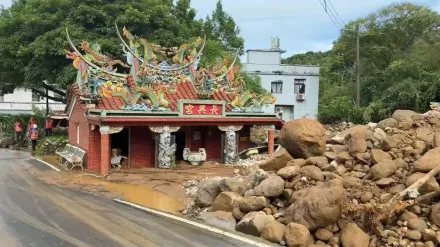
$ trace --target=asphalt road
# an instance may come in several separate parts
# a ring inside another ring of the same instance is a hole
[[[199,247],[206,246],[212,247],[237,246],[254,246],[181,223],[148,214],[133,208],[125,206],[108,199],[91,195],[76,191],[46,184],[31,175],[26,170],[30,165],[41,169],[49,169],[45,165],[29,160],[29,156],[23,153],[0,150],[0,247],[31,246],[43,247],[62,246],[96,246],[100,247],[125,246],[129,247],[136,246],[164,246],[168,247],[177,246]]]

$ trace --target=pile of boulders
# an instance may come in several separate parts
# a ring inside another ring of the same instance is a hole
[[[430,171],[440,165],[440,116],[436,114],[418,114],[412,111],[398,110],[390,118],[377,123],[347,127],[334,132],[334,136],[327,136],[328,132],[320,123],[312,119],[300,119],[286,122],[279,134],[281,146],[285,147],[266,160],[243,170],[241,178],[206,179],[198,185],[192,205],[199,208],[198,218],[208,223],[225,229],[238,231],[263,238],[272,242],[289,246],[337,246],[352,247],[383,246],[434,246],[440,242],[440,205],[438,201],[439,184],[435,177],[429,179],[414,191],[402,197],[384,220],[378,222],[376,211],[363,209],[379,209],[400,195],[410,186],[426,177]]]

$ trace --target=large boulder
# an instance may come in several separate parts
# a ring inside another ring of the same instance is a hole
[[[440,203],[438,204],[436,204],[431,207],[431,212],[429,218],[431,222],[440,227]]]
[[[436,148],[430,150],[426,153],[418,160],[414,163],[414,169],[415,171],[424,172],[428,172],[440,165],[440,147],[436,147]]]
[[[198,186],[195,199],[195,204],[200,207],[202,208],[211,206],[214,200],[218,195],[220,192],[219,181],[214,179],[208,179],[203,181],[198,185]]]
[[[392,158],[389,153],[382,151],[384,150],[378,149],[372,149],[370,153],[370,159],[376,164],[384,160],[392,160]]]
[[[387,118],[389,119],[385,119],[381,121],[377,124],[377,127],[385,130],[387,128],[392,128],[397,127],[398,123],[395,119],[391,118]]]
[[[241,212],[246,213],[253,211],[258,211],[264,209],[269,203],[268,199],[267,199],[263,196],[255,197],[257,196],[250,196],[252,197],[244,198],[239,201],[239,207]]]
[[[219,183],[220,189],[223,192],[234,192],[242,196],[244,195],[244,194],[248,189],[248,187],[245,181],[237,179],[231,178],[223,178],[225,179],[221,179]]]
[[[425,127],[421,127],[416,129],[416,136],[417,140],[420,140],[425,142],[429,144],[432,144],[434,139],[434,132],[433,132],[429,129]]]
[[[232,212],[235,208],[239,206],[238,204],[239,202],[242,198],[241,196],[233,192],[221,192],[215,199],[213,203],[213,211],[219,211]]]
[[[276,152],[266,160],[259,165],[260,168],[266,171],[272,171],[276,172],[282,168],[286,166],[286,165],[289,161],[293,160],[293,158],[285,148],[281,148],[280,150]]]
[[[301,224],[305,226],[310,230],[314,230],[320,228],[336,223],[341,215],[341,204],[343,199],[344,191],[342,180],[334,179],[321,185],[315,186],[297,191],[295,192],[295,196],[292,196],[293,200],[291,204],[287,209],[280,221],[281,222],[286,224],[293,222]]]
[[[355,126],[350,128],[343,132],[344,137],[345,139],[349,139],[353,136],[358,135],[362,136],[364,139],[365,140],[372,138],[373,133],[369,130],[368,126],[362,125],[357,125]]]
[[[378,163],[371,168],[370,172],[373,177],[377,179],[386,178],[394,174],[394,173],[398,168],[396,164],[395,164],[393,160],[382,160],[382,161]]]
[[[284,239],[285,232],[286,226],[282,224],[277,221],[274,221],[264,226],[262,230],[261,237],[271,242],[280,244]]]
[[[439,132],[435,132],[433,142],[433,147],[440,147],[440,134]]]
[[[321,156],[325,152],[326,140],[326,131],[322,124],[316,120],[307,118],[303,118],[299,119],[286,122],[280,132],[280,142],[282,146],[286,148],[289,153],[295,158],[307,158],[315,156]]]
[[[440,185],[438,183],[435,178],[431,178],[431,179],[419,188],[419,192],[423,194],[436,191],[440,189]],[[408,177],[405,184],[408,188],[410,186],[420,179],[426,175],[427,174],[416,172]]]
[[[370,238],[368,234],[367,234],[354,223],[349,223],[342,229],[341,238],[342,246],[345,247],[368,247]]]
[[[282,178],[276,175],[272,175],[267,178],[261,182],[258,186],[256,186],[254,190],[256,196],[275,197],[281,195],[284,189],[285,182]]]
[[[257,212],[251,212],[244,216],[237,225],[236,228],[237,231],[251,235],[259,237],[260,236],[263,229],[266,225],[271,223],[275,221],[275,218],[271,215],[267,215],[263,212],[259,211]]]
[[[217,211],[215,212],[204,212],[200,213],[199,218],[201,220],[202,220],[208,224],[217,227],[232,231],[234,231],[236,227],[236,221],[231,212]]]
[[[365,137],[360,134],[354,134],[356,135],[352,135],[348,143],[349,153],[353,155],[353,154],[360,153],[364,153],[367,149],[367,143],[365,139]]]
[[[300,173],[301,167],[299,166],[293,165],[295,166],[288,166],[279,170],[276,174],[284,179],[290,179],[296,176]]]
[[[305,166],[301,167],[300,172],[313,180],[320,181],[324,181],[324,176],[321,169],[317,167],[312,165],[307,165],[309,166]]]
[[[393,113],[392,118],[394,119],[398,122],[413,121],[413,116],[415,115],[419,115],[419,114],[413,111],[409,110],[397,110]]]
[[[285,229],[285,237],[286,243],[288,247],[305,247],[309,245],[312,239],[311,235],[308,229],[303,225],[295,223],[289,223]]]
[[[394,148],[399,144],[399,140],[394,136],[386,136],[380,143],[382,149],[386,151],[389,151]]]

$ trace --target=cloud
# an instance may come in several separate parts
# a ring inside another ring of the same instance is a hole
[[[327,0],[328,10],[333,12],[333,18],[339,19],[339,27],[334,24],[324,10],[319,0],[222,0],[224,9],[233,17],[240,28],[241,34],[245,40],[245,49],[260,48],[270,48],[270,38],[274,36],[280,37],[282,48],[287,50],[287,56],[308,51],[323,51],[331,49],[333,41],[338,38],[340,27],[345,23],[367,15],[394,2],[405,2],[408,0],[331,0],[331,6],[329,0]],[[198,18],[204,18],[214,10],[218,0],[191,0],[192,7],[196,9]],[[412,3],[426,5],[440,12],[440,7],[439,0],[411,0]],[[333,11],[336,9],[337,13]]]

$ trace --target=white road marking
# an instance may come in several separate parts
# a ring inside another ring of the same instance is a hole
[[[148,208],[129,202],[117,199],[113,199],[114,201],[133,207],[153,214],[158,215],[176,220],[194,226],[222,235],[226,236],[233,239],[237,240],[260,247],[271,247],[271,246],[263,243],[257,242],[235,234],[228,232],[209,226],[199,223],[174,215]]]
[[[32,158],[48,166],[54,170],[58,172],[60,172],[60,170],[56,167],[50,164],[49,163],[37,158]]]

